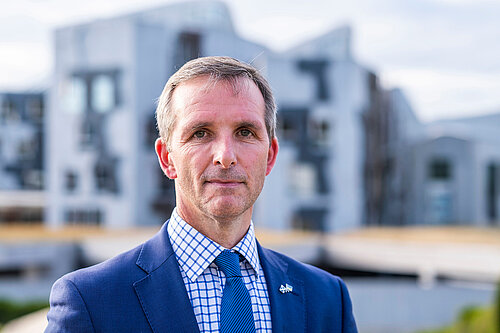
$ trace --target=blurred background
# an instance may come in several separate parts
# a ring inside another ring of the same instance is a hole
[[[484,0],[368,1],[164,1],[112,0],[104,1],[22,0],[0,4],[0,330],[7,332],[31,332],[43,330],[51,284],[64,273],[101,261],[143,242],[157,231],[175,206],[173,183],[161,174],[152,145],[157,136],[154,115],[156,100],[169,76],[187,61],[200,56],[228,55],[253,64],[270,80],[278,105],[279,158],[253,211],[257,234],[262,244],[341,276],[348,284],[360,332],[497,332],[500,328],[500,168],[500,23],[500,2]]]

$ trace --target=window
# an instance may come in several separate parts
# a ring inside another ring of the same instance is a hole
[[[42,122],[43,118],[43,109],[44,107],[43,102],[43,98],[41,97],[33,97],[28,99],[26,107],[28,117],[38,123]]]
[[[308,109],[302,108],[291,108],[286,106],[284,107],[280,107],[280,111],[278,114],[278,135],[286,141],[293,142],[302,148],[310,145],[308,125],[309,123],[310,113]]]
[[[28,169],[23,172],[22,176],[23,184],[23,188],[28,189],[36,189],[38,190],[43,189],[43,171],[34,169]]]
[[[148,116],[146,122],[145,139],[145,143],[147,147],[149,147],[153,146],[156,140],[159,136],[156,125],[156,118],[153,116]]]
[[[310,123],[310,136],[313,142],[320,145],[325,145],[328,143],[329,139],[330,125],[328,121],[324,120],[311,120]]]
[[[315,167],[309,163],[296,163],[291,166],[290,171],[289,183],[291,192],[302,198],[307,198],[311,197],[316,193],[317,185],[317,175]]]
[[[451,177],[451,166],[448,160],[444,159],[435,159],[430,163],[429,170],[429,178],[435,180],[449,180]]]
[[[92,78],[91,85],[91,102],[92,108],[95,112],[104,113],[110,111],[115,105],[115,87],[113,78],[109,75],[100,74]]]
[[[20,161],[32,161],[37,151],[36,150],[36,144],[33,139],[27,139],[29,140],[20,141],[17,147],[17,155]]]
[[[72,171],[67,171],[65,175],[65,188],[67,191],[68,192],[74,192],[78,185],[78,177],[76,173]]]
[[[183,64],[190,60],[197,58],[201,56],[200,47],[200,35],[195,33],[184,32],[179,35],[177,46],[176,63],[176,68],[180,68]]]
[[[21,207],[23,208],[15,207],[0,207],[0,224],[16,224],[20,223],[35,224],[41,224],[43,220],[43,208],[35,207]]]
[[[98,161],[94,168],[94,175],[96,187],[100,191],[105,191],[113,193],[118,193],[118,186],[116,174],[116,165],[113,161],[107,160],[102,160]]]
[[[102,212],[98,209],[69,209],[65,211],[64,217],[67,224],[73,225],[77,224],[94,225],[100,225],[103,220]]]
[[[294,141],[296,138],[297,134],[297,130],[295,127],[293,122],[287,117],[282,117],[278,123],[278,128],[280,139],[282,139],[286,141]]]
[[[20,120],[20,116],[19,111],[16,106],[14,102],[9,98],[6,98],[2,100],[0,108],[0,120],[7,121],[18,121]]]
[[[98,147],[101,137],[100,136],[100,127],[97,127],[101,124],[96,117],[92,117],[92,115],[87,114],[84,118],[81,125],[81,130],[80,143],[82,147]]]
[[[326,231],[326,222],[327,210],[322,208],[299,208],[294,214],[292,218],[292,226],[294,229],[301,230],[319,231],[321,232]]]
[[[327,74],[327,68],[329,64],[329,60],[300,60],[297,64],[299,69],[312,75],[316,81],[316,98],[321,101],[325,101],[331,99],[330,92],[328,85]]]
[[[73,113],[82,113],[88,111],[99,113],[105,113],[111,111],[114,107],[118,105],[118,95],[117,84],[118,70],[107,70],[109,71],[89,72],[77,72],[68,80],[62,83],[62,90],[61,95],[63,99],[66,110]]]
[[[64,101],[65,108],[68,112],[73,113],[83,113],[87,108],[87,88],[85,80],[81,77],[74,76],[68,81],[63,83],[62,92],[62,97]]]
[[[497,220],[498,216],[498,203],[499,197],[498,199],[499,194],[498,183],[499,183],[498,176],[500,168],[492,162],[487,168],[487,187],[486,191],[487,201],[487,215],[491,223],[493,223]]]

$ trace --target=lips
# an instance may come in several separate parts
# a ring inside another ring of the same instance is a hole
[[[211,180],[207,180],[206,183],[223,187],[234,187],[239,185],[243,183],[243,182],[239,180],[217,179],[209,179]]]

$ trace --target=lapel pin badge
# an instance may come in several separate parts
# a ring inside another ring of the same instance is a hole
[[[284,294],[290,292],[294,291],[293,290],[293,287],[290,285],[289,284],[285,284],[285,286],[283,285],[280,286],[279,291]]]

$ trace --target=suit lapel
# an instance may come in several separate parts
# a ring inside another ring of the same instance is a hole
[[[288,265],[271,251],[263,248],[257,243],[259,253],[260,261],[264,271],[270,302],[273,332],[305,332],[305,324],[306,318],[304,294],[304,286],[302,281],[289,274],[288,269]],[[282,293],[280,290],[281,285],[286,286],[286,284],[290,285],[294,291]]]
[[[142,279],[134,283],[134,287],[144,312],[153,331],[154,332],[199,332],[199,330],[193,310],[187,294],[180,270],[169,240],[166,226],[168,222],[162,227],[160,232],[144,244],[136,264],[143,269],[148,275]]]

